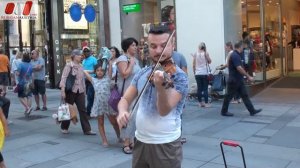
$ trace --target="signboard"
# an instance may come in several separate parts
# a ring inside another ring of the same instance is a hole
[[[36,20],[38,16],[38,0],[1,0],[0,3],[1,8],[0,9],[0,20],[17,20],[21,19]]]
[[[139,12],[141,11],[141,4],[139,3],[134,3],[136,4],[131,4],[123,5],[122,9],[124,13]]]
[[[80,29],[84,30],[88,29],[88,24],[85,18],[86,17],[81,17],[81,19],[77,22],[73,21],[70,15],[69,9],[70,7],[73,3],[77,3],[81,5],[82,7],[82,9],[84,9],[86,5],[86,0],[63,0],[64,12],[64,28],[67,29]]]

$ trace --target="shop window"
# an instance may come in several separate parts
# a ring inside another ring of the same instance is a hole
[[[254,56],[254,60],[252,66],[252,75],[255,76],[256,81],[264,81],[264,72],[266,72],[266,80],[274,78],[279,77],[281,73],[281,57],[280,53],[282,42],[280,42],[280,28],[281,24],[280,17],[280,11],[279,0],[265,1],[264,0],[263,9],[265,11],[261,11],[261,5],[260,7],[261,0],[249,0],[245,1],[241,1],[242,8],[243,14],[242,18],[243,26],[243,31],[249,33],[252,45],[251,49],[252,49]],[[264,12],[263,18],[264,24],[261,23],[261,13]],[[260,26],[264,25],[264,27]],[[266,42],[263,44],[262,42]],[[261,33],[264,32],[264,34]]]

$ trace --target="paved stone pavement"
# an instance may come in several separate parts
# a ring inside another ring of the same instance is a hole
[[[222,140],[228,139],[238,141],[244,148],[247,166],[251,168],[296,168],[300,167],[300,101],[300,89],[280,89],[268,88],[252,98],[253,102],[257,108],[263,108],[263,112],[259,113],[257,116],[251,117],[242,104],[230,104],[230,111],[236,115],[233,117],[223,117],[219,115],[222,101],[217,101],[213,103],[211,108],[199,108],[195,100],[188,100],[183,117],[183,136],[187,138],[187,143],[183,145],[184,156],[182,168],[222,168],[224,167],[219,144]],[[51,117],[54,111],[56,111],[60,101],[59,90],[47,90],[49,110],[45,112],[41,111],[33,112],[30,120],[24,118],[23,109],[14,93],[9,92],[7,96],[11,99],[12,102],[9,119],[13,121],[13,124],[9,125],[11,132],[11,136],[7,138],[3,152],[4,157],[8,168],[103,168],[127,168],[131,167],[131,155],[125,155],[121,150],[121,144],[118,144],[113,129],[106,119],[106,132],[111,146],[107,148],[102,147],[99,133],[95,136],[84,136],[79,124],[70,126],[70,134],[66,135],[61,134],[59,127]],[[243,167],[240,151],[236,148],[226,146],[225,149],[229,167],[236,168]],[[90,120],[93,130],[97,131],[97,120]]]

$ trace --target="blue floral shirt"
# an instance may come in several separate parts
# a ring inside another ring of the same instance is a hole
[[[182,112],[188,92],[188,79],[186,73],[176,66],[176,72],[170,77],[173,82],[175,90],[182,95],[182,99],[178,102],[177,106],[172,109],[168,115],[161,117],[156,106],[156,89],[153,84],[148,84],[143,95],[141,97],[137,111],[136,122],[136,130],[135,135],[138,140],[145,143],[156,144],[168,143],[177,140],[181,135],[181,116]],[[137,89],[139,94],[141,93],[142,89],[148,78],[152,70],[152,66],[144,68],[138,73],[134,77],[131,83],[132,87],[133,86]]]

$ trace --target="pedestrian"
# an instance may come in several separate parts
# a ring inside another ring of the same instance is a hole
[[[139,65],[138,59],[134,56],[137,54],[137,48],[138,44],[137,40],[131,37],[128,38],[123,40],[121,43],[122,50],[124,51],[124,54],[120,56],[119,57],[116,62],[117,66],[117,84],[119,93],[125,92],[129,86],[135,74],[141,69]],[[125,154],[130,154],[132,153],[133,143],[134,133],[136,128],[135,127],[135,119],[132,119],[130,123],[128,123],[127,127],[122,129],[121,130],[121,136],[124,140],[123,147],[122,149]]]
[[[154,168],[160,167],[167,168],[180,168],[182,160],[181,127],[181,115],[188,91],[188,81],[187,74],[177,66],[173,64],[174,67],[176,72],[168,76],[173,82],[174,87],[165,88],[163,85],[164,81],[164,72],[160,70],[155,70],[151,83],[145,87],[144,93],[140,98],[138,107],[136,111],[136,129],[135,133],[136,139],[133,151],[132,167],[135,168],[145,167]],[[157,25],[155,26],[151,26],[148,38],[150,59],[151,58],[154,63],[157,63],[161,54],[162,56],[160,63],[169,62],[172,56],[173,46],[172,39],[168,44],[167,42],[171,32],[165,25]],[[141,91],[149,77],[154,65],[143,69],[133,77],[134,78],[119,103],[119,114],[117,119],[120,127],[127,125],[132,120],[129,113],[130,109],[129,107]],[[166,46],[165,51],[162,55],[163,47]]]
[[[115,77],[117,72],[117,67],[116,63],[117,59],[120,55],[120,52],[118,48],[114,46],[109,48],[111,52],[112,55],[110,60],[109,65],[111,69],[111,73],[110,77],[113,82],[114,82]]]
[[[2,93],[5,97],[7,91],[7,87],[9,84],[9,74],[8,74],[9,72],[10,64],[8,56],[4,54],[4,51],[1,47],[0,49],[0,89],[2,89]]]
[[[10,133],[6,119],[3,111],[1,99],[0,102],[0,117],[1,123],[3,127],[4,134],[5,138],[7,135],[8,137]],[[3,156],[1,152],[0,153],[0,168],[6,168],[6,165],[5,165]],[[4,143],[3,141],[2,143]]]
[[[71,62],[66,64],[63,71],[60,84],[61,92],[61,96],[63,100],[67,103],[72,105],[75,103],[77,107],[79,113],[81,125],[84,134],[87,135],[95,135],[97,134],[92,131],[91,132],[91,128],[86,111],[85,102],[85,86],[84,71],[81,65],[80,66],[81,58],[81,54],[80,50],[76,49],[72,51],[71,56]],[[74,84],[72,88],[72,91],[68,92],[65,91],[65,89],[66,81],[70,71],[71,71],[72,75],[75,75],[76,77]],[[61,124],[61,131],[63,134],[67,134],[70,132],[68,131],[70,124],[70,120],[66,121],[62,121]]]
[[[187,71],[187,63],[185,57],[183,56],[184,55],[176,51],[173,51],[172,54],[172,58],[175,64],[180,68],[187,74],[188,74]],[[185,137],[182,137],[181,140],[182,143],[186,143],[186,141],[187,141]],[[181,114],[181,118],[182,120],[182,116]],[[174,45],[175,47],[175,42]],[[185,109],[185,104],[184,107]]]
[[[91,76],[95,77],[94,70],[94,66],[97,65],[97,60],[95,56],[94,55],[93,56],[89,47],[85,46],[82,50],[83,52],[84,58],[82,62],[83,68],[83,69],[89,73],[90,73]],[[94,96],[95,92],[93,86],[91,82],[87,80],[85,80],[86,91],[87,99],[87,110],[88,118],[90,118],[91,111],[93,104],[94,100]]]
[[[224,74],[226,83],[228,82],[229,74],[228,67],[228,63],[230,59],[230,57],[234,50],[233,51],[233,47],[232,42],[227,42],[225,45],[225,50],[227,54],[225,61],[225,62],[227,62],[216,69],[223,70],[224,70]],[[231,102],[231,103],[235,104],[243,102],[242,101],[239,95],[238,94],[234,96]],[[226,91],[227,93],[227,88]]]
[[[272,53],[273,49],[270,37],[270,34],[268,33],[266,33],[265,38],[265,48],[266,62],[266,66],[267,70],[275,69],[274,68],[272,64]]]
[[[243,43],[244,42],[240,41],[236,43],[235,43],[234,47],[235,49],[231,55],[228,64],[229,73],[229,77],[227,83],[227,92],[224,99],[223,104],[221,111],[221,115],[224,116],[233,116],[233,113],[228,112],[228,110],[229,104],[234,95],[239,94],[241,97],[247,109],[250,113],[251,117],[258,113],[262,111],[262,109],[255,109],[252,103],[249,98],[244,82],[244,77],[242,76],[246,76],[249,81],[253,81],[255,79],[252,77],[244,70],[241,58],[242,56],[243,47]]]
[[[209,65],[212,62],[208,52],[207,51],[206,46],[204,42],[201,42],[199,45],[198,50],[196,53],[192,54],[193,58],[193,70],[195,77],[197,85],[197,93],[199,105],[201,107],[211,107],[211,106],[208,102],[208,87],[209,81],[208,76],[211,70],[210,69]],[[204,98],[204,102],[203,103],[202,98]]]
[[[35,99],[36,105],[35,111],[36,111],[40,110],[45,111],[47,110],[47,104],[46,106],[47,101],[46,90],[45,71],[45,60],[41,57],[39,55],[39,51],[37,50],[33,50],[31,53],[31,59],[32,57],[31,63],[33,67],[33,92],[32,90]],[[43,105],[42,109],[40,107],[40,96],[38,95],[41,95]]]
[[[14,60],[15,60],[18,52],[18,50],[16,47],[14,50],[13,48],[12,55],[10,57],[10,69],[11,67],[10,71],[11,75],[10,73],[11,81],[11,86],[15,86],[16,85],[16,81],[14,80],[16,80],[13,70],[12,69],[14,68],[12,68]]]
[[[19,82],[18,81],[18,79],[16,73],[19,65],[22,61],[23,55],[24,54],[20,51],[18,51],[16,55],[16,57],[13,61],[12,64],[11,71],[14,76],[16,86]]]
[[[187,63],[185,57],[180,53],[176,51],[173,51],[172,56],[172,58],[175,64],[181,68],[186,74],[187,72]]]
[[[7,120],[8,118],[9,111],[10,105],[11,103],[9,99],[3,96],[2,97],[2,93],[0,93],[0,107],[2,108],[3,112],[4,115]]]
[[[100,63],[95,66],[95,71],[96,77],[92,77],[88,72],[84,71],[86,76],[86,79],[90,81],[92,84],[94,88],[95,92],[95,97],[93,106],[91,112],[91,117],[97,117],[98,119],[98,127],[99,131],[102,141],[102,146],[104,147],[108,147],[108,141],[105,133],[104,122],[104,118],[105,114],[107,116],[115,131],[117,136],[118,140],[120,139],[120,132],[119,127],[116,120],[117,112],[113,111],[108,104],[108,100],[110,95],[110,86],[111,80],[109,76],[109,72],[107,72],[112,70],[108,68],[102,70],[102,64]]]
[[[138,48],[138,59],[140,64],[140,68],[141,67],[149,66],[151,63],[151,61],[148,56],[149,54],[147,42],[146,43],[144,38],[141,38],[140,41]]]
[[[16,74],[18,77],[17,81],[18,79],[17,91],[19,99],[21,103],[24,107],[25,109],[25,113],[24,111],[25,116],[29,116],[32,111],[32,105],[31,107],[32,99],[31,101],[32,93],[30,86],[32,82],[32,78],[33,68],[30,62],[31,60],[29,51],[22,54],[24,55],[23,56],[22,61],[19,65]]]

